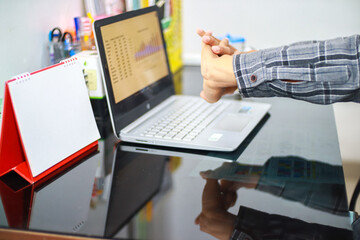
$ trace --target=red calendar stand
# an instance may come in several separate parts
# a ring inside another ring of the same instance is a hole
[[[70,59],[63,62],[35,72],[20,75],[5,83],[5,89],[0,137],[0,177],[9,174],[17,174],[31,184],[36,182],[82,156],[97,149],[97,141],[100,137],[93,114],[86,86],[81,67],[76,59]]]

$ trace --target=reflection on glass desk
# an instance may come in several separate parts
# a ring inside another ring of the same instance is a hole
[[[27,188],[18,191],[14,191],[2,181],[0,189],[4,218],[1,218],[1,227],[5,227],[55,233],[109,238],[128,239],[208,239],[208,234],[221,238],[237,231],[243,232],[255,239],[262,239],[266,236],[282,236],[278,239],[288,239],[299,235],[301,239],[317,239],[352,239],[342,167],[321,162],[308,160],[298,156],[271,157],[262,165],[245,164],[238,161],[221,161],[212,157],[210,151],[207,158],[194,152],[190,157],[172,157],[181,154],[174,149],[168,156],[129,151],[121,143],[115,146],[114,156],[101,159],[99,153],[85,160],[62,175],[37,189]]]
[[[118,143],[111,134],[99,141],[99,153],[88,157],[61,174],[39,186],[28,186],[24,188],[15,188],[13,184],[0,179],[0,239],[17,234],[55,234],[54,236],[74,236],[81,238],[144,239],[170,240],[185,239],[247,239],[321,239],[353,239],[347,202],[344,178],[337,137],[335,122],[331,106],[320,106],[287,99],[255,99],[273,104],[267,117],[235,152],[225,153],[155,147],[123,143]],[[182,84],[183,89],[189,88],[185,80]],[[183,73],[191,76],[192,68]]]

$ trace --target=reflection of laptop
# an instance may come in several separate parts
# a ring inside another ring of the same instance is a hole
[[[115,234],[137,214],[159,191],[162,183],[166,162],[169,157],[126,152],[120,150],[119,144],[115,152],[113,166],[113,176],[112,178],[110,198],[107,213],[104,237],[109,238],[116,237]]]
[[[103,19],[94,22],[95,37],[98,51],[100,56],[104,81],[113,129],[117,137],[124,141],[185,148],[222,151],[231,151],[237,148],[270,108],[269,104],[254,103],[231,100],[223,100],[213,104],[208,104],[199,97],[195,97],[174,95],[174,89],[171,72],[170,71],[157,7],[150,7]],[[188,115],[183,115],[185,110],[193,111]]]

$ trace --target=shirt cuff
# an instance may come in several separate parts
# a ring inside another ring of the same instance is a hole
[[[244,54],[234,55],[233,60],[233,67],[235,76],[237,81],[238,87],[240,94],[244,97],[253,97],[252,90],[267,81],[266,72],[263,61],[262,56],[262,51],[257,51],[250,53]]]

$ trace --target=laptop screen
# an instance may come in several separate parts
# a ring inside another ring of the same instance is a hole
[[[114,93],[115,104],[146,87],[161,79],[169,74],[166,62],[166,57],[162,40],[158,18],[156,12],[151,12],[142,15],[113,23],[100,28],[104,44],[105,54],[108,64],[112,89]]]
[[[163,101],[168,97],[174,93],[172,78],[169,67],[166,50],[158,13],[158,9],[156,6],[129,12],[103,19],[98,20],[94,22],[94,28],[98,51],[100,56],[108,103],[115,131],[118,134],[121,129]]]

